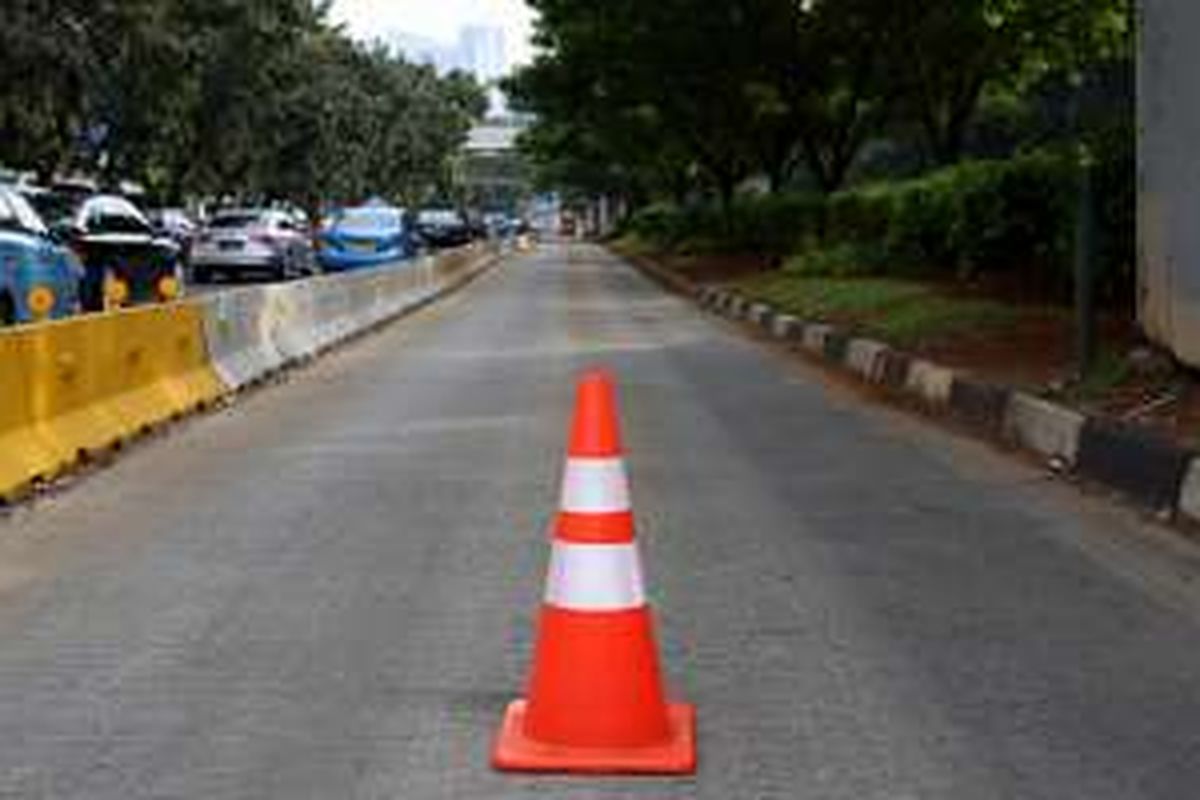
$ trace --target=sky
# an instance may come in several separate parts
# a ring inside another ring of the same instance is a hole
[[[332,15],[335,21],[345,23],[351,34],[358,38],[369,39],[391,30],[397,30],[450,43],[456,41],[460,27],[473,24],[498,25],[505,29],[510,66],[527,62],[532,54],[528,40],[531,28],[532,13],[522,0],[334,0]]]

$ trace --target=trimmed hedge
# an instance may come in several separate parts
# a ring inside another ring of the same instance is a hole
[[[678,207],[666,204],[654,204],[641,209],[625,222],[623,230],[669,249],[697,252],[737,252],[779,256],[798,251],[807,246],[816,233],[815,223],[821,215],[822,200],[818,195],[792,195],[740,198],[725,215],[713,206],[705,205]]]
[[[1070,288],[1079,174],[1070,155],[1056,152],[1037,152],[1007,160],[966,162],[911,180],[878,184],[840,192],[826,198],[815,195],[790,195],[739,199],[725,216],[709,205],[686,209],[660,205],[645,208],[629,220],[626,228],[661,246],[688,251],[738,251],[790,258],[788,267],[814,274],[937,274],[967,277],[984,273],[1007,273],[1049,292],[1060,293]],[[1099,218],[1101,290],[1110,297],[1126,294],[1131,286],[1133,213],[1130,176],[1117,160],[1102,160],[1094,175]]]

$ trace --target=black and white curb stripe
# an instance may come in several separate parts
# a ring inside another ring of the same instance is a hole
[[[1200,524],[1200,456],[1144,430],[1095,417],[1004,386],[989,383],[923,359],[914,358],[875,340],[853,337],[831,324],[802,321],[759,301],[752,301],[728,290],[708,286],[696,294],[702,306],[730,318],[750,322],[774,338],[793,343],[828,362],[847,368],[865,381],[911,396],[930,409],[942,410],[976,428],[983,429],[1044,458],[1057,467],[1116,490],[1138,504],[1165,515],[1176,515]]]

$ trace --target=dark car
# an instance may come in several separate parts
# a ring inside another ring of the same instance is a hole
[[[464,216],[457,210],[445,208],[432,208],[421,210],[418,214],[416,224],[417,233],[426,244],[433,248],[444,248],[460,246],[469,243],[473,238],[470,226]]]
[[[84,265],[84,275],[80,288],[80,300],[83,310],[92,311],[151,302],[164,302],[178,298],[182,292],[179,246],[170,239],[157,235],[147,217],[127,199],[114,195],[97,195],[83,200],[70,217],[55,224],[55,236],[72,248]]]

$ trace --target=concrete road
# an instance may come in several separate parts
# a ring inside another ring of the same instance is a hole
[[[732,798],[1188,800],[1200,794],[1200,563],[1193,548],[986,448],[868,404],[814,372],[703,317],[595,248],[575,245],[515,259],[444,304],[371,337],[218,414],[193,421],[0,524],[0,797],[96,800],[260,798]],[[702,767],[695,780],[502,777],[489,771],[486,755],[505,703],[521,690],[546,553],[543,535],[554,505],[573,372],[598,361],[619,371],[643,549],[673,693],[699,705]]]

